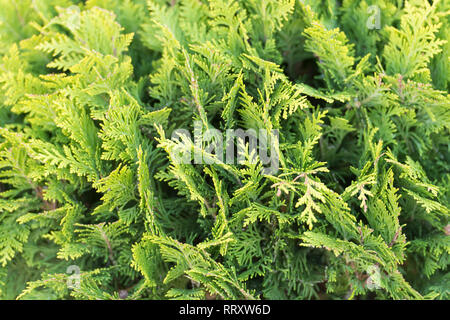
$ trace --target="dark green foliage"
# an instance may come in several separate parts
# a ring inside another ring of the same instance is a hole
[[[449,1],[399,0],[332,1],[256,0],[32,0],[0,0],[0,279],[0,299],[449,299],[450,118]],[[241,163],[222,161],[207,144],[200,144],[186,136],[170,139],[176,128],[195,132],[197,122],[207,129],[279,130],[279,146],[272,132],[267,138],[279,152],[279,171],[269,173],[263,170],[263,161],[243,140],[237,141],[243,153]],[[203,164],[188,164],[176,161],[180,152],[193,158],[203,156]]]

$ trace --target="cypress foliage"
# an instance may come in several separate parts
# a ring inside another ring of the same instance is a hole
[[[450,1],[405,0],[319,1],[271,0],[0,0],[0,223],[0,299],[449,299],[450,130],[450,62],[449,57]],[[265,138],[280,161],[277,170],[271,170],[246,140],[236,139],[240,153],[224,160],[213,142],[199,143],[185,134],[172,139],[177,128],[195,133],[199,123],[202,130],[261,130],[270,132]],[[178,161],[181,153],[193,164]]]

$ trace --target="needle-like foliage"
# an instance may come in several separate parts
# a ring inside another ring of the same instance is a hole
[[[450,2],[418,0],[304,1],[293,0],[0,0],[0,299],[449,299],[450,130],[450,33]],[[270,150],[271,162],[253,145],[251,132],[265,132],[257,138]],[[247,138],[218,139],[232,130],[248,133]],[[198,134],[207,138],[198,142]]]

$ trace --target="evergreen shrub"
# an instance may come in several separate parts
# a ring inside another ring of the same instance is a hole
[[[400,0],[99,0],[0,0],[0,299],[449,299],[450,117],[450,1]],[[247,136],[230,140],[220,139],[228,132],[244,132]],[[265,145],[270,151],[270,163],[260,155]],[[258,131],[267,133],[258,137],[258,147],[250,143]]]

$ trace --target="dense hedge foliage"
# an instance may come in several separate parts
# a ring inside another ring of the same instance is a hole
[[[448,91],[450,83],[450,2],[417,0],[148,0],[0,0],[0,299],[448,299],[450,290],[449,262],[450,154],[449,144],[450,102]],[[178,128],[191,133],[200,130],[264,130],[279,170],[270,171],[247,139],[236,139],[240,152],[225,160],[219,156],[214,139],[198,142],[186,135],[172,135]],[[179,155],[204,161],[188,163],[179,160]]]

